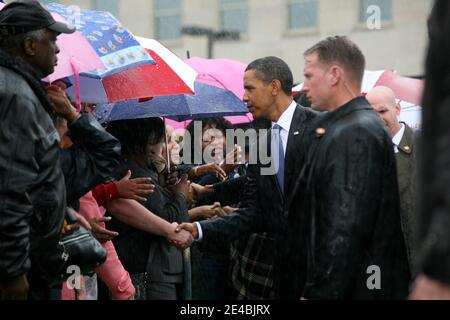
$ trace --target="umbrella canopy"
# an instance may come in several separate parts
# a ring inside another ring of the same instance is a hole
[[[231,115],[244,115],[248,110],[244,103],[231,92],[227,90],[196,82],[195,85],[195,95],[188,94],[157,97],[147,101],[141,102],[137,100],[130,100],[112,104],[108,104],[98,105],[96,110],[97,118],[101,123],[118,120],[157,117],[166,117],[178,121],[183,121],[187,119],[198,119]]]
[[[149,68],[158,69],[149,71],[148,74],[154,75],[154,86],[163,85],[173,87],[169,93],[170,94],[194,93],[194,82],[198,75],[196,71],[171,51],[156,40],[136,36],[136,38],[141,45],[148,51],[156,63],[156,66],[144,66]]]
[[[239,116],[225,116],[224,118],[229,121],[230,121],[231,124],[236,125],[240,124],[249,123],[253,121],[253,117],[252,117],[251,113],[247,113],[247,114]],[[190,124],[191,120],[177,121],[168,119],[167,118],[166,123],[171,126],[175,129],[186,129],[189,124]]]
[[[227,59],[207,59],[195,57],[190,59],[185,60],[185,62],[198,72],[197,81],[203,83],[230,90],[238,97],[242,100],[244,93],[243,81],[245,70],[247,65],[241,62]],[[225,118],[233,124],[248,123],[254,120],[250,112],[243,116],[231,116]]]
[[[198,72],[197,81],[203,83],[230,90],[238,97],[242,99],[244,94],[243,81],[246,65],[240,62],[226,59],[207,59],[195,57],[196,58],[186,59],[185,62]]]
[[[362,86],[362,93],[364,94],[368,93],[371,89],[377,86],[386,86],[393,90],[401,107],[400,120],[405,122],[411,127],[415,129],[421,129],[421,99],[425,81],[401,76],[390,70],[367,71],[365,70]],[[293,88],[293,95],[303,90],[303,82]]]
[[[122,26],[119,21],[108,12],[87,10],[78,10],[76,22],[77,29],[89,43],[103,63],[105,67],[80,74],[79,87],[80,94],[83,101],[96,103],[107,102],[113,102],[128,99],[148,97],[154,95],[154,90],[150,90],[146,84],[137,82],[135,74],[126,71],[142,65],[155,64],[154,60],[129,31]],[[58,13],[69,21],[73,20],[73,8],[55,3],[47,5],[49,11]],[[76,86],[68,89],[69,95],[76,96]],[[76,82],[76,78],[71,78],[72,83]]]

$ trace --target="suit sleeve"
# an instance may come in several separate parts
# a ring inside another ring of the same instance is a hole
[[[197,206],[211,204],[215,202],[220,202],[222,206],[232,205],[239,203],[241,199],[241,195],[243,194],[245,185],[247,181],[247,177],[245,175],[237,178],[229,179],[225,181],[213,184],[214,192],[197,200]]]
[[[265,220],[259,205],[257,180],[259,175],[260,166],[254,165],[249,165],[242,197],[239,209],[236,211],[224,217],[206,220],[200,222],[203,233],[203,241],[206,245],[212,241],[219,241],[223,239],[233,240],[250,234],[256,232],[265,231]]]

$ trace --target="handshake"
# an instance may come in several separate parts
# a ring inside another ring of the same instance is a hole
[[[175,228],[166,236],[170,244],[176,246],[178,249],[183,250],[191,246],[194,240],[198,238],[198,231],[196,223],[184,223],[178,224],[174,222],[172,225]]]

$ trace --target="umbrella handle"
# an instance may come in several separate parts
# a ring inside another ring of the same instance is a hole
[[[170,175],[170,153],[168,143],[167,133],[166,124],[166,119],[167,118],[163,117],[164,125],[165,140],[166,154],[166,161],[167,171]]]
[[[75,81],[75,100],[76,98],[75,104],[77,111],[80,111],[81,109],[80,87],[80,81],[79,77],[80,65],[79,61],[75,58],[71,56],[70,62],[72,69],[74,73]]]

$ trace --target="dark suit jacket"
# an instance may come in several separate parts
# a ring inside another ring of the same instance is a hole
[[[403,232],[408,256],[408,260],[413,276],[416,272],[417,252],[418,247],[417,240],[417,226],[418,228],[416,213],[417,192],[416,185],[416,178],[417,174],[416,167],[416,156],[417,152],[416,137],[416,133],[405,123],[405,130],[402,138],[398,146],[398,153],[396,153],[397,172],[401,211],[401,219]]]
[[[428,23],[430,40],[426,62],[426,78],[423,102],[423,121],[422,136],[420,146],[420,152],[418,193],[420,198],[419,209],[420,242],[422,246],[420,262],[421,271],[428,276],[450,286],[450,164],[450,66],[448,62],[450,31],[448,20],[450,16],[450,1],[437,0],[434,7]]]
[[[282,194],[275,175],[261,175],[261,169],[270,167],[270,164],[262,164],[259,160],[257,164],[249,164],[247,171],[247,179],[242,197],[241,206],[238,211],[223,218],[200,222],[203,233],[203,242],[220,241],[226,238],[233,240],[252,233],[266,232],[276,240],[276,247],[274,268],[275,290],[278,298],[299,299],[302,283],[298,264],[300,255],[296,248],[287,248],[284,244],[285,240],[289,213],[285,201],[289,196],[295,180],[301,169],[308,146],[305,133],[308,125],[317,114],[313,110],[297,105],[290,127],[285,158],[285,195]],[[271,134],[270,129],[266,135],[261,136],[259,146],[270,152]]]

